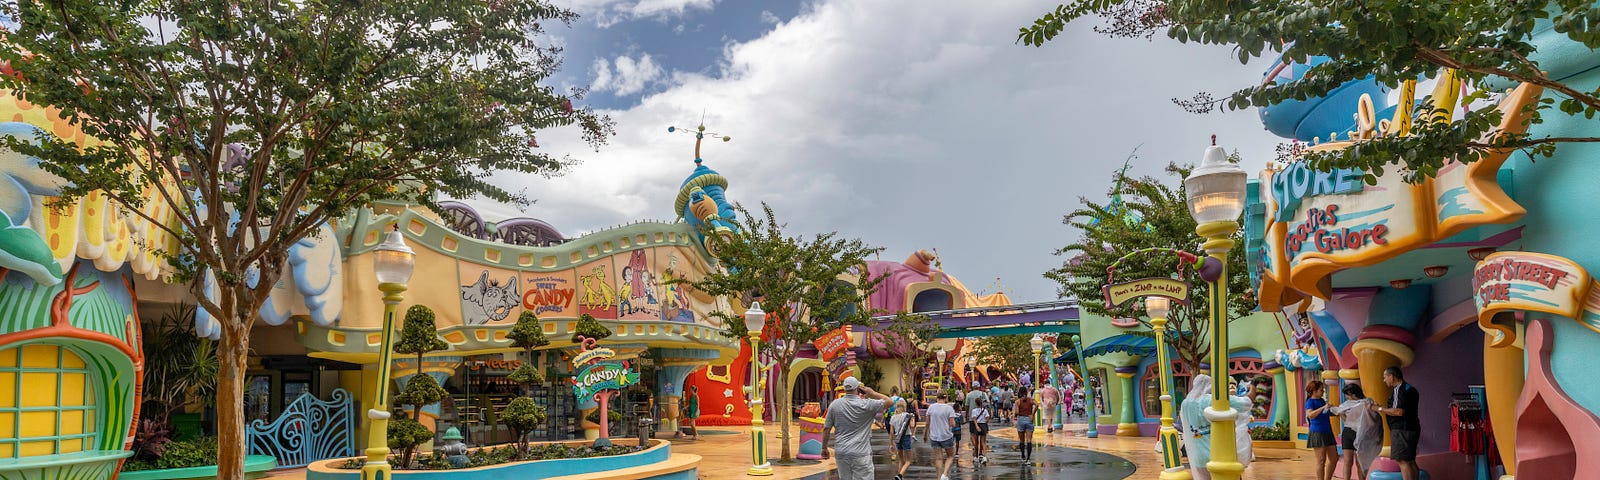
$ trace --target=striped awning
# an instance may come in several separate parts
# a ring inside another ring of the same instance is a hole
[[[1149,356],[1155,353],[1156,342],[1153,338],[1139,335],[1122,334],[1102,339],[1084,350],[1083,357],[1087,358],[1110,353],[1125,353],[1138,356]],[[1077,359],[1076,347],[1053,360],[1057,363],[1074,363]]]

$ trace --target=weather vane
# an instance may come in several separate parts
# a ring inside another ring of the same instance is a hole
[[[731,137],[713,132],[707,132],[702,120],[702,121],[695,131],[683,130],[673,126],[668,127],[668,133],[682,131],[685,133],[691,133],[696,137],[694,160],[698,166],[702,161],[701,154],[701,144],[704,138],[709,135],[714,138],[720,136],[723,142],[727,142],[731,141]]]

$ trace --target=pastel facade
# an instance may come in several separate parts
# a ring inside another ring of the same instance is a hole
[[[1506,474],[1522,478],[1585,478],[1579,473],[1600,468],[1600,456],[1586,455],[1600,439],[1600,385],[1587,354],[1600,347],[1600,303],[1590,271],[1600,265],[1600,256],[1587,243],[1599,227],[1586,205],[1600,195],[1593,181],[1600,171],[1593,161],[1600,148],[1589,144],[1562,144],[1555,158],[1534,160],[1519,152],[1503,152],[1466,165],[1450,161],[1433,179],[1408,185],[1392,172],[1378,177],[1377,184],[1338,189],[1344,176],[1365,174],[1358,171],[1319,176],[1294,165],[1270,168],[1259,175],[1247,219],[1251,264],[1264,310],[1279,310],[1312,321],[1329,382],[1359,382],[1372,397],[1385,402],[1390,394],[1380,379],[1383,368],[1397,365],[1423,394],[1421,464],[1437,478],[1470,478],[1472,465],[1450,450],[1449,406],[1453,394],[1467,393],[1480,384]],[[1582,90],[1600,88],[1600,54],[1574,43],[1544,23],[1534,36],[1541,65],[1555,78]],[[1532,137],[1584,137],[1600,135],[1595,121],[1547,110],[1542,124],[1524,126],[1519,113],[1523,105],[1557,96],[1526,85],[1490,85],[1508,91],[1497,107],[1508,114],[1500,129],[1513,133],[1526,128]],[[1385,111],[1339,131],[1353,131],[1356,139],[1399,132],[1372,129]],[[1434,96],[1446,109],[1457,108],[1448,76]],[[1409,98],[1403,98],[1393,126],[1408,115]],[[1349,142],[1328,142],[1312,148],[1345,149]]]

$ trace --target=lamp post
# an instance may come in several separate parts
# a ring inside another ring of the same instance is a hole
[[[1237,413],[1231,408],[1228,389],[1224,388],[1228,373],[1227,277],[1227,255],[1235,243],[1231,237],[1239,228],[1238,219],[1243,210],[1247,175],[1238,165],[1228,161],[1225,151],[1216,145],[1213,136],[1213,145],[1207,148],[1201,164],[1184,181],[1191,213],[1197,224],[1196,233],[1207,240],[1202,246],[1209,257],[1203,261],[1217,261],[1220,266],[1213,275],[1201,275],[1209,284],[1207,304],[1212,332],[1211,343],[1211,377],[1220,384],[1212,392],[1212,406],[1205,410],[1205,417],[1212,422],[1212,431],[1221,433],[1211,435],[1211,459],[1205,466],[1215,480],[1238,480],[1244,467],[1237,458],[1235,436],[1227,433],[1234,431]]]
[[[744,315],[744,322],[751,347],[751,414],[752,465],[746,473],[752,476],[771,476],[774,472],[767,460],[764,423],[762,419],[763,403],[759,364],[757,360],[761,334],[767,314],[761,308],[758,302],[753,302]]]
[[[1039,376],[1040,366],[1040,356],[1045,342],[1037,333],[1030,338],[1029,342],[1033,355],[1034,362],[1032,375],[1036,380]],[[1038,392],[1038,388],[1042,382],[1036,382],[1032,392],[1036,405],[1041,399]]]
[[[945,380],[943,373],[944,363],[947,357],[947,353],[941,346],[935,353],[936,360],[938,365],[939,383],[939,388],[941,392],[945,387]]]
[[[1098,438],[1097,421],[1097,413],[1095,405],[1095,391],[1089,381],[1088,369],[1083,356],[1084,346],[1081,342],[1081,337],[1075,334],[1071,338],[1080,368],[1080,387],[1083,391],[1085,396],[1086,415],[1088,416],[1088,428],[1085,434],[1087,438]]]
[[[1161,424],[1159,436],[1163,452],[1164,469],[1159,478],[1163,480],[1187,480],[1191,478],[1189,471],[1175,468],[1181,466],[1181,452],[1179,432],[1174,428],[1172,397],[1170,390],[1171,380],[1171,367],[1165,340],[1167,317],[1170,307],[1170,298],[1157,296],[1145,297],[1145,308],[1150,320],[1157,344],[1157,362],[1160,380]]]
[[[381,335],[380,352],[376,384],[374,388],[374,407],[367,412],[369,420],[369,436],[366,462],[361,471],[361,480],[390,480],[393,471],[387,461],[390,450],[387,445],[387,428],[390,415],[387,401],[392,351],[394,317],[398,305],[403,299],[402,295],[413,272],[415,254],[405,243],[402,235],[397,228],[387,234],[383,242],[378,245],[373,252],[374,270],[380,289],[383,293],[384,313]]]

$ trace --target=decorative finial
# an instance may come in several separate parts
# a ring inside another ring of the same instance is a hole
[[[1216,146],[1217,135],[1215,134],[1210,135],[1211,140],[1211,144],[1212,146]]]
[[[722,135],[712,132],[707,132],[704,123],[698,125],[694,132],[684,131],[686,133],[691,133],[696,137],[695,148],[695,154],[694,161],[697,166],[703,162],[700,152],[702,142],[706,135],[710,135],[713,137],[721,136],[722,141],[727,142],[731,141],[731,136]],[[680,130],[676,127],[668,126],[668,133],[674,133]]]

